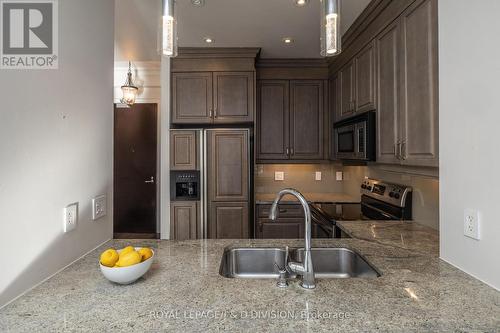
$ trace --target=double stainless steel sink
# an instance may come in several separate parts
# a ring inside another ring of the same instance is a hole
[[[225,249],[222,259],[219,274],[228,278],[242,278],[265,279],[279,278],[279,274],[277,266],[281,267],[285,267],[287,262],[291,260],[299,262],[303,261],[304,248],[290,249],[287,259],[287,251],[282,248],[230,248]],[[379,277],[380,273],[358,253],[348,248],[311,248],[311,254],[315,276],[318,278],[370,278]],[[294,274],[290,273],[289,278],[295,278]]]

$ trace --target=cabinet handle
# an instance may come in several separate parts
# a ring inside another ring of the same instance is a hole
[[[402,160],[406,160],[407,159],[406,152],[406,141],[407,140],[403,139],[401,145],[401,150],[400,155]]]
[[[294,149],[292,146],[291,151],[291,155],[294,155]]]
[[[399,160],[401,159],[401,141],[398,139],[396,146],[395,153],[396,158]]]
[[[209,111],[209,117],[212,118],[213,116],[213,111],[211,108]]]
[[[217,108],[215,108],[214,111],[214,118],[217,118]]]
[[[286,155],[289,156],[290,155],[289,150],[289,149],[287,146],[286,151]]]

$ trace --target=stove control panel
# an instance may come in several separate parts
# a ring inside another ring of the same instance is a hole
[[[399,207],[404,207],[407,198],[409,193],[412,192],[412,188],[407,186],[396,184],[390,183],[386,183],[382,181],[366,178],[361,185],[361,193],[368,196],[372,197]]]

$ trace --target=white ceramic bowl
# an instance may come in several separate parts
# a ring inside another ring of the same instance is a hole
[[[153,254],[151,258],[148,259],[143,262],[131,266],[123,267],[108,267],[103,265],[99,262],[100,267],[101,271],[106,278],[111,281],[120,284],[130,284],[134,282],[146,273],[150,268],[152,264],[155,254],[152,249]],[[136,250],[138,250],[142,247],[135,247]],[[121,249],[116,252],[120,253]]]

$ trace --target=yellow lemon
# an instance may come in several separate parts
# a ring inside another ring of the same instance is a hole
[[[123,248],[120,253],[120,256],[124,255],[129,252],[134,251],[135,251],[135,248],[132,246],[128,246],[124,248]]]
[[[119,256],[116,250],[111,248],[106,250],[101,254],[100,259],[101,264],[105,266],[112,267],[115,265],[119,258]]]
[[[151,249],[149,248],[142,248],[138,250],[138,252],[141,256],[142,257],[141,261],[144,261],[152,257],[153,253]]]
[[[141,262],[141,256],[138,252],[134,251],[126,253],[124,255],[120,254],[119,261],[115,264],[120,267],[125,267],[129,266],[134,265]]]

